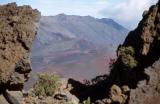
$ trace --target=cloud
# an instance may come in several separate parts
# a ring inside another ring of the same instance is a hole
[[[154,4],[159,0],[33,0],[35,1],[30,4],[34,6],[33,7],[37,8],[41,11],[43,15],[55,15],[61,13],[65,13],[71,15],[79,15],[83,16],[90,15],[99,18],[111,18],[113,19],[127,28],[131,29],[135,28],[140,20],[141,20],[143,11],[148,9],[150,6],[150,5]]]
[[[131,29],[135,28],[138,23],[138,21],[142,18],[142,14],[144,10],[147,10],[150,6],[150,5],[154,4],[159,0],[125,0],[125,1],[117,3],[113,3],[113,2],[108,4],[106,8],[98,12],[102,15],[102,16],[112,18],[119,22],[119,23],[124,25],[126,27],[130,29]]]
[[[100,16],[99,11],[103,10],[106,6],[108,2],[107,1],[109,0],[35,0],[31,3],[32,7],[37,8],[41,11],[43,15],[54,15],[58,14],[63,13],[71,15],[79,15],[83,16],[90,15],[95,17],[99,17],[100,19],[101,15]]]
[[[159,0],[0,0],[0,3],[6,3],[15,1],[16,2],[20,5],[21,5],[25,4],[30,5],[34,8],[37,8],[40,12],[41,10],[42,15],[56,15],[62,13],[68,14],[71,15],[79,15],[83,16],[90,15],[99,18],[111,18],[127,28],[131,29],[135,28],[142,16],[143,11],[148,9],[150,5],[154,4]]]

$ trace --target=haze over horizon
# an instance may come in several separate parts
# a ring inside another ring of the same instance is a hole
[[[19,5],[30,5],[34,8],[38,9],[44,16],[52,16],[63,13],[69,15],[73,15],[88,16],[88,15],[92,16],[96,18],[109,18],[113,19],[125,27],[129,29],[133,29],[137,26],[138,22],[142,17],[142,14],[144,10],[148,10],[149,7],[157,2],[157,0],[78,0],[36,0],[1,0],[0,3],[0,4],[4,4],[12,2],[15,2]]]

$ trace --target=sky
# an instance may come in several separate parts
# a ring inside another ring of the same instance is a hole
[[[52,16],[63,13],[70,15],[74,15],[87,16],[89,15],[94,17],[97,18],[109,18],[113,19],[120,24],[125,27],[131,30],[135,28],[140,20],[141,20],[143,11],[148,9],[151,5],[156,4],[156,2],[159,0],[0,0],[0,4],[4,4],[12,2],[16,2],[19,5],[30,5],[33,7],[31,8],[38,9],[41,13],[43,15],[48,16]]]

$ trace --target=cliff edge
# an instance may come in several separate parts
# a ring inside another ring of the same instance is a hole
[[[136,29],[130,32],[122,45],[120,45],[117,51],[118,58],[116,62],[114,63],[113,68],[110,75],[110,86],[111,86],[109,98],[114,102],[118,102],[122,104],[159,104],[160,102],[158,99],[160,96],[160,43],[160,1],[155,5],[151,6],[149,10],[144,12],[143,14],[143,18]],[[116,92],[114,91],[118,91],[122,92],[119,95],[114,93]],[[128,91],[130,92],[125,93],[124,89],[130,90]]]

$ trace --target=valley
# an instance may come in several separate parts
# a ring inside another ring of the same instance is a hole
[[[109,63],[110,59],[116,58],[116,50],[117,46],[123,42],[128,32],[128,30],[111,19],[103,18],[104,19],[99,19],[89,16],[78,16],[72,15],[60,14],[55,16],[42,16],[40,21],[40,25],[38,33],[33,45],[31,53],[31,64],[34,72],[44,71],[51,72],[56,72],[62,76],[60,77],[70,78],[74,78],[78,80],[90,79],[103,74],[109,73]]]

